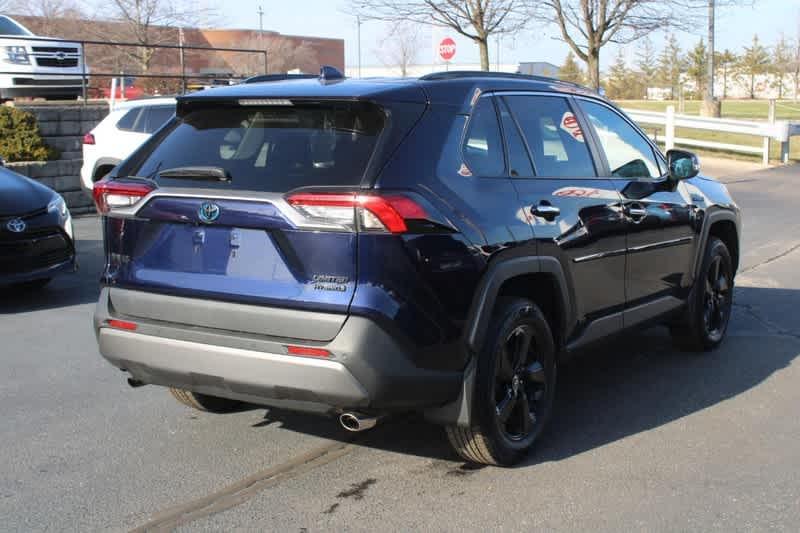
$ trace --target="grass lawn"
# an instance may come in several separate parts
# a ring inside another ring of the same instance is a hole
[[[752,120],[767,120],[769,104],[768,100],[723,100],[722,105],[722,117],[727,118],[738,118]],[[659,101],[651,100],[620,100],[615,103],[623,108],[639,109],[653,111],[665,112],[668,105],[675,105],[676,113],[679,107],[678,101],[672,100]],[[800,103],[792,100],[781,100],[776,102],[776,120],[800,120]],[[695,100],[688,100],[683,103],[685,107],[684,114],[699,115],[701,101]]]
[[[727,118],[739,118],[749,120],[768,120],[768,100],[724,100],[722,104],[722,117]],[[676,128],[676,136],[694,139],[755,146],[761,146],[762,139],[758,137],[720,132],[680,128]],[[622,100],[615,103],[623,108],[665,112],[668,105],[674,105],[677,111],[679,102],[675,101]],[[800,102],[796,103],[791,100],[776,101],[776,120],[795,120],[800,121]],[[760,160],[760,156],[687,147],[697,152],[749,160]],[[796,161],[800,161],[800,138],[794,137],[790,143],[790,158]],[[684,113],[698,115],[700,107],[700,101],[694,100],[686,100]],[[660,139],[664,134],[663,127],[649,124],[640,124],[650,134],[657,132]],[[777,161],[780,155],[780,146],[778,142],[772,141],[770,155],[772,159]]]

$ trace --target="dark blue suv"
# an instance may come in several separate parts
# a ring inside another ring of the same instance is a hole
[[[210,90],[179,98],[176,116],[93,190],[105,231],[106,264],[94,323],[102,356],[130,374],[130,385],[161,384],[187,405],[210,411],[226,411],[243,402],[336,414],[349,431],[365,430],[389,413],[416,411],[445,426],[453,446],[467,460],[508,466],[521,458],[539,436],[553,408],[557,365],[595,341],[632,327],[667,322],[680,345],[700,351],[719,345],[728,325],[739,252],[739,210],[722,184],[699,176],[697,157],[674,149],[665,156],[620,110],[588,89],[551,79],[502,74],[450,72],[415,79],[353,80],[327,74],[321,78],[266,81]]]

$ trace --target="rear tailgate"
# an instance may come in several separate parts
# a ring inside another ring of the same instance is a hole
[[[325,341],[335,336],[345,319],[357,280],[357,234],[353,228],[310,221],[285,200],[286,193],[305,188],[364,188],[368,171],[385,147],[387,119],[384,108],[363,102],[336,101],[269,107],[215,106],[184,109],[181,117],[133,156],[128,175],[145,176],[158,187],[132,206],[110,210],[106,222],[108,261],[104,279],[111,287],[111,305],[121,315],[227,330]],[[192,167],[221,169],[229,179],[210,179],[206,176],[177,177],[165,170]],[[310,324],[273,311],[294,309],[331,313]],[[165,297],[137,296],[129,291],[154,293]],[[389,138],[402,139],[395,131]]]

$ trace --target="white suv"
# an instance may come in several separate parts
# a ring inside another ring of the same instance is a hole
[[[83,137],[83,165],[81,171],[82,186],[90,195],[95,182],[103,178],[117,165],[128,157],[137,148],[174,115],[176,103],[175,98],[149,98],[151,99],[132,100],[120,103],[92,130]]]
[[[82,82],[81,45],[68,41],[31,38],[35,35],[22,25],[9,17],[0,15],[0,83],[0,100],[7,100],[18,97],[40,97],[60,99],[75,98],[82,93]]]

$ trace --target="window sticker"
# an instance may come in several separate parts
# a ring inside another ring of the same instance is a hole
[[[585,143],[583,133],[578,123],[577,119],[572,112],[568,111],[563,114],[560,124],[560,128],[569,134],[574,139],[582,143]]]

